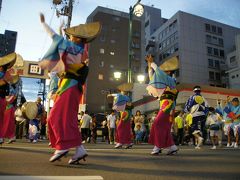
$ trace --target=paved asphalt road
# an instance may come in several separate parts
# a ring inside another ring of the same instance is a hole
[[[9,175],[20,176],[24,175],[31,176],[65,176],[61,179],[71,179],[71,176],[100,176],[105,180],[116,180],[120,179],[127,180],[140,180],[144,179],[149,180],[154,179],[158,180],[163,179],[211,179],[232,179],[230,180],[240,179],[240,149],[231,149],[223,148],[215,150],[210,150],[210,146],[206,146],[200,150],[196,150],[192,147],[186,146],[182,146],[178,154],[174,156],[166,156],[166,150],[160,156],[154,156],[148,155],[151,151],[152,146],[148,145],[137,145],[132,148],[134,149],[113,149],[113,145],[103,144],[84,144],[87,150],[89,155],[86,162],[83,162],[79,165],[67,165],[69,158],[75,153],[72,149],[67,157],[57,162],[49,163],[48,160],[53,152],[53,150],[49,148],[47,142],[40,142],[36,144],[28,143],[24,140],[12,144],[3,144],[0,148],[0,175]],[[4,178],[0,176],[0,180]]]

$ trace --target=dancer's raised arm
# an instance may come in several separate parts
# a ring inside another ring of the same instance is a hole
[[[46,31],[50,36],[52,38],[54,34],[57,34],[49,27],[50,26],[45,23],[45,18],[43,13],[40,13],[40,20],[43,25],[43,26]]]

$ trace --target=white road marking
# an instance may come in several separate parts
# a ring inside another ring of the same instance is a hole
[[[67,180],[65,179],[72,180],[103,180],[103,177],[99,176],[0,176],[0,179],[3,180]]]

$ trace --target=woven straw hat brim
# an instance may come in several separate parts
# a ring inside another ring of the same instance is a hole
[[[36,118],[38,110],[37,104],[34,102],[26,102],[22,105],[21,109],[23,113],[23,116],[28,119],[31,120],[35,118]]]
[[[8,65],[7,66],[8,69],[12,67],[14,64],[16,60],[16,53],[11,53],[5,56],[1,57],[0,58],[0,66]]]
[[[118,90],[127,92],[132,90],[133,88],[133,83],[126,83],[119,85],[117,88]]]
[[[75,26],[65,29],[65,33],[68,35],[73,35],[73,36],[86,39],[86,42],[90,42],[95,39],[100,32],[101,28],[101,26],[99,22],[94,22],[86,24],[81,24],[77,26]]]
[[[179,61],[177,57],[175,57],[177,56],[173,57],[167,60],[161,65],[160,64],[160,69],[164,71],[174,71],[178,69],[179,67]]]

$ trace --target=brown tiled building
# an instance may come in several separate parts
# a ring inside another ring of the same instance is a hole
[[[101,7],[97,7],[88,17],[87,21],[90,22],[95,21],[99,21],[102,25],[102,29],[100,34],[95,41],[90,44],[89,51],[89,59],[90,57],[89,69],[90,69],[87,82],[86,99],[87,109],[91,112],[97,113],[102,112],[109,110],[107,99],[106,97],[108,93],[116,92],[116,87],[121,84],[127,82],[128,56],[129,15],[129,14],[115,10]],[[133,74],[132,78],[135,79],[137,74],[140,73],[141,67],[141,20],[134,17],[133,21],[132,42],[133,56],[132,61],[132,70]],[[120,71],[122,74],[121,79],[116,80],[112,74],[117,71]]]

